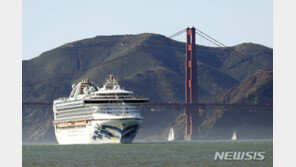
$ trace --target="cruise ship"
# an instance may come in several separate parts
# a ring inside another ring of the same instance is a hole
[[[72,91],[69,97],[61,98],[54,100],[53,105],[54,118],[53,125],[54,125],[56,138],[59,144],[92,144],[115,143],[130,143],[135,139],[138,129],[141,128],[142,118],[138,110],[141,105],[148,102],[148,98],[134,96],[133,92],[125,90],[119,85],[113,75],[109,75],[108,79],[106,79],[106,83],[101,88],[96,86],[95,84],[87,79],[82,79],[82,81],[76,84],[72,85]]]

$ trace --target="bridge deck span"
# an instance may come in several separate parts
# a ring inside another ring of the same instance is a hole
[[[143,104],[142,103],[141,108],[148,109],[182,109],[189,108],[194,107],[192,108],[207,109],[218,109],[235,110],[239,110],[258,111],[272,111],[273,109],[273,105],[271,104],[243,104],[237,103],[233,104],[213,103],[168,103],[162,102],[164,103],[149,102],[151,103]],[[23,102],[22,105],[23,108],[52,108],[52,103],[48,102]]]

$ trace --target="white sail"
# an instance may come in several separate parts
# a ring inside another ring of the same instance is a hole
[[[174,132],[173,128],[171,128],[167,138],[167,141],[171,141],[175,140],[174,133]]]
[[[231,139],[232,140],[237,140],[236,132],[234,131],[233,135]]]

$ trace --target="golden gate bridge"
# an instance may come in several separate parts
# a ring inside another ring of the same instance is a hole
[[[192,136],[196,137],[198,135],[199,117],[199,109],[220,109],[233,111],[237,111],[258,112],[258,111],[271,112],[273,111],[273,104],[255,104],[233,103],[229,104],[217,103],[198,103],[198,92],[197,88],[198,84],[197,77],[197,73],[198,71],[196,65],[197,60],[196,53],[196,35],[200,36],[216,46],[228,50],[233,55],[245,60],[249,63],[263,70],[273,72],[270,68],[245,56],[239,52],[230,47],[228,47],[222,43],[199,30],[193,27],[184,29],[165,38],[159,40],[151,44],[146,45],[143,47],[134,51],[103,62],[99,64],[68,73],[43,80],[30,82],[22,85],[23,88],[62,78],[74,75],[93,68],[99,67],[135,54],[161,43],[162,41],[174,38],[186,32],[186,46],[185,75],[186,76],[185,83],[185,102],[174,103],[168,102],[163,102],[159,103],[151,102],[147,104],[143,104],[141,107],[148,109],[160,108],[163,109],[184,109],[186,116],[186,126],[184,138],[187,139],[191,139]],[[23,108],[52,108],[52,102],[28,102],[30,101],[22,103]]]

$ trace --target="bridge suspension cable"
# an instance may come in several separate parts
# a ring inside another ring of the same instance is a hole
[[[228,50],[234,54],[232,55],[234,55],[240,58],[245,60],[250,63],[265,71],[270,71],[268,72],[273,71],[270,68],[264,65],[249,58],[245,56],[239,52],[232,48],[227,46],[213,38],[201,31],[195,28],[196,32],[196,34],[202,37],[212,43],[219,47],[222,47]]]
[[[43,80],[37,81],[22,85],[22,87],[25,87],[38,84],[45,82],[62,78],[77,74],[81,72],[86,71],[93,68],[102,66],[118,60],[135,54],[140,52],[144,50],[152,47],[161,42],[165,40],[174,38],[175,37],[180,35],[186,31],[186,29],[183,29],[171,35],[166,38],[161,39],[151,44],[144,47],[131,52],[118,57],[116,57],[112,59],[105,61],[99,64],[84,68],[80,69],[76,71],[64,74],[50,78]]]

